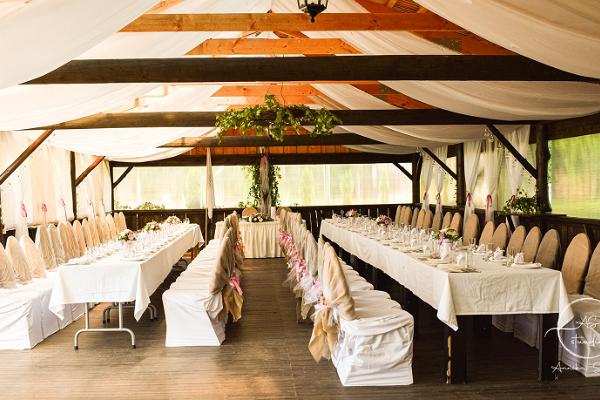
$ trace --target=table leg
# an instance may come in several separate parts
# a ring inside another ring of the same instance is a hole
[[[404,309],[413,316],[414,324],[414,330],[413,337],[416,339],[419,335],[418,323],[419,319],[419,303],[420,299],[412,292],[404,287],[403,293],[403,297]]]
[[[136,348],[135,335],[133,331],[123,326],[123,303],[119,302],[118,305],[118,314],[119,328],[90,328],[89,313],[88,308],[86,303],[85,312],[85,328],[81,329],[77,331],[74,337],[74,350],[78,350],[78,341],[79,337],[82,333],[91,332],[126,332],[130,335],[131,339],[131,345],[134,350]]]
[[[458,322],[459,330],[455,331],[451,328],[445,325],[444,345],[445,353],[443,371],[443,376],[446,383],[449,384],[466,383],[467,379],[467,336],[470,331],[472,319],[467,316],[457,316]]]
[[[559,362],[558,355],[558,346],[559,346],[557,326],[558,322],[558,314],[543,314],[541,320],[541,325],[539,330],[539,337],[538,344],[540,342],[538,368],[538,377],[539,381],[547,381],[556,380],[558,377],[558,372],[556,368]]]
[[[371,270],[371,283],[374,287],[374,289],[377,289],[381,287],[379,282],[378,280],[379,270],[375,267],[369,264],[369,266]]]

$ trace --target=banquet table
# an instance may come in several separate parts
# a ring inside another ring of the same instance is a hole
[[[239,226],[240,231],[244,247],[244,254],[245,258],[268,258],[283,257],[278,240],[279,221],[255,222],[240,221]],[[224,222],[221,221],[216,224],[215,233],[215,237],[220,237],[224,229]]]
[[[497,261],[485,261],[483,255],[474,254],[474,264],[480,273],[454,273],[437,267],[419,259],[419,253],[400,251],[400,245],[385,244],[378,240],[364,235],[345,226],[336,224],[331,220],[322,220],[320,234],[354,256],[386,274],[436,310],[438,319],[448,326],[448,334],[457,345],[452,350],[456,365],[465,363],[465,371],[461,372],[459,367],[451,369],[455,376],[450,380],[461,381],[466,380],[466,360],[460,360],[461,355],[465,357],[466,348],[457,344],[465,344],[466,329],[459,329],[462,321],[467,325],[469,316],[513,314],[543,314],[543,332],[551,328],[562,328],[574,317],[560,271],[548,269],[526,269],[510,268]],[[544,340],[549,348],[545,352],[544,366],[540,365],[540,378],[548,378],[552,362],[558,347],[558,343],[552,340],[553,335],[546,335]]]
[[[189,249],[204,242],[199,226],[195,224],[179,224],[171,239],[157,251],[141,260],[127,260],[123,258],[123,253],[117,253],[95,261],[88,265],[62,265],[58,267],[49,305],[50,310],[62,319],[64,315],[64,310],[67,305],[78,303],[94,303],[105,302],[118,303],[119,313],[119,328],[89,328],[89,317],[86,306],[86,328],[77,332],[74,339],[74,348],[78,348],[77,340],[80,333],[87,332],[100,332],[127,331],[131,336],[132,345],[135,349],[135,336],[132,331],[122,326],[122,303],[135,301],[134,310],[134,319],[139,320],[150,304],[150,297],[169,274],[173,266],[183,255]]]

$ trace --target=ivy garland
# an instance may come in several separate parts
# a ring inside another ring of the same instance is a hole
[[[261,193],[260,170],[260,161],[263,155],[261,155],[254,164],[243,168],[244,170],[251,180],[251,184],[248,195],[248,203],[256,207],[260,203]],[[279,206],[279,194],[278,190],[279,182],[281,178],[280,167],[269,163],[268,175],[271,189],[271,201],[273,206]]]
[[[328,110],[324,109],[314,110],[305,105],[283,106],[274,95],[264,95],[265,104],[251,106],[241,109],[236,109],[227,111],[217,117],[215,127],[219,128],[217,135],[220,141],[226,131],[234,129],[239,130],[243,135],[254,129],[257,135],[267,135],[278,141],[283,141],[286,128],[292,128],[296,134],[300,134],[300,128],[304,125],[309,125],[314,127],[309,136],[329,135],[337,125],[341,125],[342,121]],[[271,115],[273,119],[266,119]]]

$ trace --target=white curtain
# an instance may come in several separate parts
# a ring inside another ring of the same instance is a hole
[[[110,210],[110,174],[107,163],[103,161],[87,175],[77,188],[77,207],[78,217],[83,218],[92,218],[96,216],[103,215]],[[83,154],[76,154],[76,175],[78,176],[90,165],[95,161],[96,157],[91,155]]]
[[[213,216],[213,209],[215,206],[215,196],[214,183],[212,169],[211,153],[210,148],[207,148],[206,161],[206,206],[207,210],[208,218],[212,220]]]
[[[466,142],[463,144],[464,152],[464,167],[466,192],[466,200],[464,216],[464,222],[474,212],[475,207],[473,199],[473,193],[475,189],[477,179],[481,150],[482,140],[475,140],[477,141]]]
[[[424,153],[422,155],[423,164],[422,165],[421,175],[424,193],[422,201],[422,209],[428,209],[430,202],[430,189],[433,173],[433,166],[434,162],[430,156]]]
[[[442,167],[436,163],[434,167],[435,185],[437,190],[436,199],[436,212],[442,212],[442,207],[441,194],[444,184],[446,173]],[[447,159],[448,146],[440,146],[434,149],[433,148],[433,152],[440,160],[440,161],[445,163]]]
[[[0,63],[0,88],[16,85],[42,75],[55,69],[66,63],[102,41],[126,25],[159,1],[157,0],[85,0],[37,0],[29,2],[22,7],[13,8],[11,12],[5,9],[0,18],[0,52],[5,62]]]
[[[500,171],[504,156],[504,149],[496,145],[496,143],[488,141],[484,143],[485,150],[483,155],[484,169],[484,185],[486,196],[486,221],[489,221],[493,219],[493,211],[497,209],[497,190],[498,188]]]
[[[518,160],[509,152],[506,153],[506,166],[508,182],[511,190],[511,195],[515,196],[517,194],[522,182],[523,176],[527,172]],[[522,156],[527,160],[529,145],[530,129],[530,125],[524,125],[508,133],[506,136],[509,141]]]
[[[566,71],[581,75],[600,78],[600,70],[597,65],[600,53],[600,8],[597,0],[554,0],[540,1],[508,0],[464,1],[432,0],[414,0],[429,10],[494,43],[525,56]]]

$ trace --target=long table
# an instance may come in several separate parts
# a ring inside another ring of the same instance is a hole
[[[453,337],[455,343],[465,342],[464,329],[460,330],[460,320],[467,316],[484,315],[529,314],[543,314],[544,328],[555,327],[563,328],[574,317],[560,271],[546,269],[526,269],[508,268],[497,262],[483,260],[483,256],[474,255],[474,263],[481,273],[452,273],[436,267],[418,259],[415,253],[407,253],[394,248],[379,241],[350,230],[345,226],[336,225],[332,220],[322,220],[320,234],[364,262],[383,272],[437,311],[437,317],[450,328],[449,336]],[[546,353],[546,357],[540,357],[540,378],[549,379],[552,374],[551,367],[555,357],[558,343],[551,340],[554,335],[545,335],[545,344],[550,347]],[[459,357],[467,357],[459,351],[461,346],[455,346],[451,353],[456,359],[455,364],[467,363]],[[466,371],[462,372],[457,368],[452,368],[455,375],[451,380],[463,382],[466,378]]]
[[[62,319],[64,315],[64,310],[67,305],[79,303],[95,303],[104,302],[117,303],[119,310],[119,328],[89,328],[89,315],[85,306],[85,328],[77,332],[74,339],[74,348],[78,349],[78,336],[84,332],[103,332],[124,331],[130,334],[132,347],[135,347],[135,335],[131,330],[123,327],[122,320],[122,311],[123,303],[135,301],[134,310],[134,319],[139,320],[150,304],[150,297],[169,274],[173,266],[187,250],[204,242],[199,226],[195,224],[182,224],[175,237],[163,248],[142,261],[124,261],[121,254],[115,254],[86,265],[62,265],[58,268],[49,305],[50,310]]]
[[[244,254],[245,258],[268,258],[283,257],[278,239],[279,221],[255,222],[240,221],[239,227],[244,247]],[[224,222],[220,221],[216,224],[215,233],[215,237],[220,237],[224,229]]]

